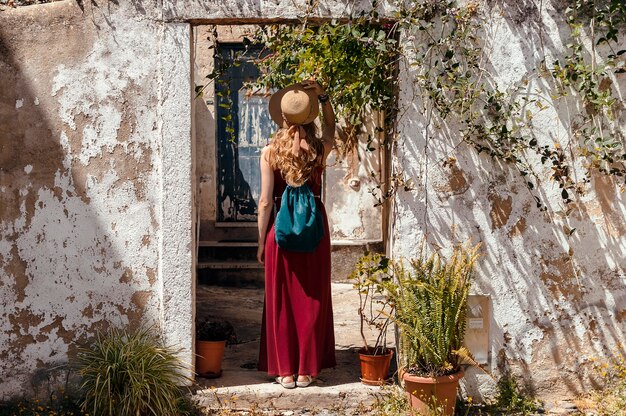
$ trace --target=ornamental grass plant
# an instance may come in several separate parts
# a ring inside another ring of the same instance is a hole
[[[462,362],[477,365],[463,344],[466,325],[467,304],[473,273],[473,268],[478,256],[478,245],[472,247],[468,244],[455,247],[450,261],[446,262],[436,253],[426,257],[423,249],[418,257],[411,260],[407,266],[396,264],[395,279],[385,287],[389,297],[395,305],[395,311],[392,318],[399,328],[400,336],[400,357],[404,368],[413,375],[433,377],[452,374],[458,371]]]
[[[119,416],[156,415],[161,416],[189,414],[187,401],[180,386],[188,384],[190,380],[182,374],[189,371],[188,367],[177,358],[175,349],[163,346],[159,338],[153,334],[153,328],[144,328],[134,331],[115,328],[105,333],[98,333],[91,347],[81,349],[78,355],[78,367],[83,380],[81,388],[83,395],[82,410],[94,416]]]

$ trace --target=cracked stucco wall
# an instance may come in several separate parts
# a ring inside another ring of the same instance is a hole
[[[401,138],[394,153],[394,168],[414,179],[415,190],[396,194],[392,219],[393,239],[391,251],[394,257],[409,257],[416,254],[424,237],[430,249],[449,254],[454,243],[470,239],[483,245],[473,292],[490,296],[493,308],[490,338],[490,368],[496,376],[506,367],[533,393],[553,404],[560,399],[571,398],[598,385],[592,362],[593,357],[603,360],[622,352],[625,338],[626,262],[626,228],[623,223],[626,212],[626,199],[619,182],[595,176],[589,193],[581,198],[569,216],[564,216],[559,187],[544,174],[540,193],[545,196],[550,206],[547,212],[539,212],[522,176],[460,142],[454,126],[428,125],[428,112],[424,110],[410,81],[413,69],[402,66],[400,75],[405,83],[400,93],[400,107],[409,110],[400,120]],[[510,2],[496,3],[486,9],[491,16],[485,28],[486,68],[500,87],[505,88],[539,65],[542,49],[549,57],[565,54],[568,31],[559,2]],[[568,114],[550,109],[537,114],[539,142],[551,145],[556,141],[565,148],[567,143]],[[470,384],[482,391],[473,393],[477,397],[492,394],[493,384],[483,373],[471,371],[465,378]],[[550,97],[550,88],[542,81],[532,79],[527,91],[538,91],[539,96]],[[626,90],[626,76],[618,74],[614,86],[622,98]],[[622,106],[620,115],[622,129],[626,128],[626,115]],[[568,237],[566,231],[575,228],[576,232]],[[403,41],[411,42],[411,33]]]
[[[110,324],[121,326],[160,323],[161,308],[158,261],[160,222],[158,206],[160,183],[160,141],[157,113],[160,26],[137,13],[124,15],[107,12],[105,4],[82,10],[75,1],[63,2],[0,12],[0,67],[3,77],[0,94],[0,397],[32,390],[30,375],[39,370],[65,363],[82,343]]]
[[[289,0],[262,0],[244,3],[227,0],[204,2],[178,0],[117,2],[69,0],[0,12],[0,149],[0,398],[32,391],[33,373],[66,362],[79,344],[110,323],[136,325],[142,322],[157,322],[168,341],[183,348],[183,357],[191,362],[193,303],[193,174],[191,132],[191,21],[208,23],[297,17],[302,12]],[[431,248],[447,251],[452,242],[470,238],[483,243],[483,254],[474,291],[492,297],[491,367],[497,375],[499,362],[505,361],[542,398],[571,397],[593,384],[589,373],[591,357],[608,357],[624,339],[626,230],[623,224],[626,202],[613,183],[596,177],[591,192],[568,218],[537,212],[521,178],[446,135],[428,126],[407,78],[411,68],[401,68],[401,105],[408,109],[399,122],[402,138],[394,153],[393,166],[415,179],[416,189],[396,195],[391,220],[391,253],[397,257],[414,255],[424,234]],[[506,86],[536,62],[539,26],[555,52],[563,51],[562,14],[551,4],[544,4],[541,14],[532,0],[523,8],[494,6],[494,16],[485,40],[490,45],[489,62],[498,82]],[[321,16],[347,16],[353,12],[354,2],[321,1]],[[545,128],[559,126],[562,115],[543,113]],[[546,181],[546,191],[558,212],[558,189]],[[478,374],[465,377],[488,394],[489,386]],[[562,231],[565,225],[579,230],[568,239]],[[623,74],[618,87],[624,92]]]

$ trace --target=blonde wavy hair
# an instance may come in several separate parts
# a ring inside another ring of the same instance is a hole
[[[283,178],[289,186],[300,186],[306,182],[311,176],[314,170],[324,165],[323,154],[324,156],[324,146],[322,141],[317,135],[317,129],[314,123],[302,125],[306,133],[305,140],[308,145],[308,149],[301,148],[299,155],[294,155],[292,151],[293,140],[293,136],[288,134],[288,129],[282,128],[276,133],[270,143],[270,150],[268,160],[270,167],[274,170],[279,170]]]

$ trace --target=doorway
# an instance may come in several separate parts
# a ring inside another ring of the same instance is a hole
[[[257,243],[256,210],[260,188],[259,167],[260,149],[266,145],[276,128],[267,111],[268,96],[263,92],[252,93],[243,86],[259,75],[252,58],[256,53],[245,56],[243,38],[256,29],[252,26],[208,26],[195,26],[193,70],[196,90],[204,93],[194,99],[198,225],[198,245],[196,309],[198,318],[229,319],[240,336],[241,345],[236,346],[237,355],[232,363],[232,371],[249,371],[255,378],[254,365],[258,349],[263,298],[264,272],[256,260]],[[343,306],[335,317],[338,327],[357,328],[353,307],[358,301],[350,283],[345,280],[352,270],[357,258],[366,251],[382,251],[383,209],[375,206],[370,190],[385,167],[380,163],[385,149],[380,143],[375,123],[379,120],[373,116],[365,134],[359,139],[358,158],[362,163],[358,169],[351,169],[333,153],[329,159],[324,181],[323,198],[329,218],[332,248],[333,303]],[[341,346],[356,344],[357,331],[338,331],[337,340]],[[217,65],[223,65],[225,70],[219,72],[223,78],[206,81]],[[340,354],[352,369],[352,351],[344,348]]]

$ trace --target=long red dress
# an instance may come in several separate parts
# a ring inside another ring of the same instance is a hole
[[[287,251],[278,247],[275,240],[273,214],[271,217],[265,242],[265,298],[258,369],[272,375],[286,376],[296,374],[317,376],[322,369],[336,366],[331,291],[330,237],[326,213],[320,198],[314,198],[324,218],[324,236],[315,251],[306,253]],[[273,196],[279,200],[287,185],[279,171],[274,171],[274,183]],[[322,168],[316,170],[308,182],[314,194],[320,196]]]

